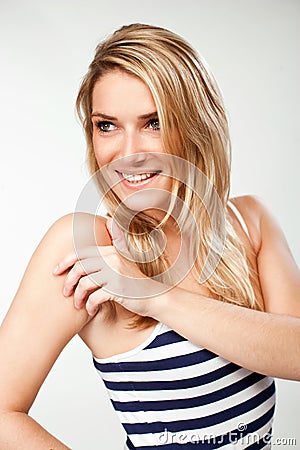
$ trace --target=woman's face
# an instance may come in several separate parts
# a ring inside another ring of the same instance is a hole
[[[163,207],[161,203],[166,193],[171,191],[171,177],[164,174],[171,174],[167,156],[164,151],[156,106],[149,88],[142,80],[135,76],[119,70],[113,70],[102,76],[96,83],[94,87],[92,99],[93,145],[97,162],[100,169],[105,169],[105,178],[109,177],[110,186],[122,201],[131,209],[138,210]]]

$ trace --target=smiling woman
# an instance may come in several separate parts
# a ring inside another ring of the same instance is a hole
[[[49,230],[33,255],[12,305],[1,327],[0,342],[1,369],[0,374],[0,447],[7,449],[68,448],[28,416],[28,412],[54,361],[70,339],[77,333],[91,351],[95,367],[102,379],[127,435],[126,448],[145,450],[158,448],[162,450],[193,449],[195,443],[208,449],[238,447],[255,449],[270,448],[275,400],[275,377],[300,380],[300,275],[283,234],[272,215],[260,200],[250,195],[230,199],[230,143],[227,120],[220,91],[206,63],[183,38],[165,29],[141,24],[123,26],[100,44],[79,91],[77,106],[86,133],[89,167],[110,217],[76,213],[60,218]]]
[[[161,175],[162,169],[156,161],[155,154],[164,152],[164,148],[160,131],[158,115],[153,97],[147,85],[138,77],[123,71],[115,69],[102,76],[94,85],[92,100],[93,110],[91,115],[93,126],[93,137],[92,137],[94,152],[98,169],[113,164],[121,181],[114,186],[114,191],[122,201],[126,201],[128,195],[144,186],[171,191],[170,177]],[[134,209],[132,202],[130,208]],[[139,205],[137,210],[141,209]]]

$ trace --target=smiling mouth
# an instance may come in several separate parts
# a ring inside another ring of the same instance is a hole
[[[162,172],[159,170],[152,172],[147,172],[132,174],[116,171],[120,178],[126,182],[127,185],[127,183],[132,185],[145,184],[149,180],[160,174]]]

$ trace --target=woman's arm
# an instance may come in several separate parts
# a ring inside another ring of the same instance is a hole
[[[255,216],[252,222],[252,228],[259,228],[255,233],[260,235],[255,240],[257,245],[259,274],[266,299],[266,312],[260,312],[222,302],[176,287],[165,293],[151,298],[128,298],[108,295],[103,289],[94,286],[92,280],[85,276],[85,271],[76,264],[66,279],[68,295],[74,294],[76,306],[80,308],[85,304],[90,313],[95,313],[99,305],[107,300],[112,299],[134,313],[152,317],[165,324],[192,342],[248,369],[272,376],[290,379],[300,380],[300,278],[299,271],[291,255],[282,232],[276,222],[258,200],[250,196],[244,199],[243,215]],[[126,276],[136,277],[136,266],[123,261],[122,257],[110,247],[98,247],[99,252],[106,255],[109,250],[112,254],[109,263],[114,270]],[[59,273],[62,273],[76,262],[76,255],[65,257],[61,264]],[[104,283],[109,287],[112,282],[101,270],[97,274],[99,284]],[[283,273],[282,277],[276,278],[276,273]],[[89,282],[94,291],[90,295]],[[116,244],[116,238],[112,237],[112,242]],[[120,232],[117,240],[121,240]],[[94,274],[98,269],[94,266]],[[85,267],[89,265],[86,260]]]
[[[259,219],[261,240],[257,256],[259,278],[264,301],[265,311],[274,313],[285,314],[295,316],[300,318],[300,272],[290,250],[284,234],[275,218],[263,202],[256,197],[246,196],[243,207],[247,210],[252,211]]]
[[[224,358],[250,370],[270,376],[287,379],[300,380],[300,319],[292,316],[256,311],[204,297],[179,288],[175,289],[148,303],[148,314],[167,325],[192,342],[213,352],[220,355]]]
[[[7,450],[18,449],[27,450],[66,449],[68,448],[27,415],[38,392],[48,373],[61,351],[72,337],[85,325],[90,318],[85,310],[75,310],[72,299],[67,302],[62,292],[65,276],[55,277],[52,273],[53,267],[62,256],[73,250],[72,227],[72,214],[62,218],[53,225],[42,240],[32,257],[27,268],[17,293],[0,329],[0,448]]]
[[[237,198],[234,202],[251,228],[255,241],[259,243],[257,256],[258,272],[265,305],[265,312],[259,312],[216,301],[176,288],[165,295],[158,301],[152,303],[154,309],[148,312],[195,343],[221,355],[225,358],[249,369],[269,375],[284,378],[300,380],[300,273],[291,253],[284,235],[275,219],[263,203],[257,197],[248,196]]]

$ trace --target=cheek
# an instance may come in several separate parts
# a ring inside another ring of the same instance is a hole
[[[107,157],[107,153],[105,150],[105,145],[103,145],[103,144],[95,132],[94,131],[92,140],[95,158],[97,162],[99,167],[102,167],[108,162]]]
[[[111,162],[115,159],[118,152],[116,150],[119,144],[117,137],[105,136],[101,136],[96,130],[93,134],[92,143],[93,141],[93,147],[96,159],[100,168]]]

